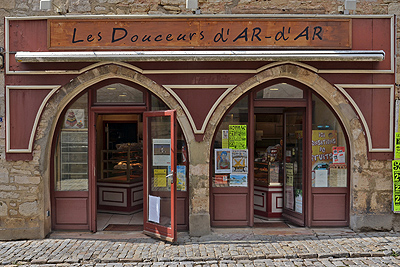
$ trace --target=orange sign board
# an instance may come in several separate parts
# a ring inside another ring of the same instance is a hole
[[[163,19],[159,18],[145,19],[83,19],[79,20],[67,19],[53,19],[48,21],[48,45],[50,50],[130,50],[134,49],[145,50],[202,49],[227,49],[232,48],[241,49],[288,48],[351,49],[351,19],[239,19],[235,18],[225,19],[198,18],[188,19]]]

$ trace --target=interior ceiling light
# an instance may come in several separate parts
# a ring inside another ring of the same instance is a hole
[[[112,87],[110,87],[106,89],[110,90],[116,90],[116,88]]]
[[[271,88],[268,90],[274,91],[278,91],[280,89],[276,88]]]

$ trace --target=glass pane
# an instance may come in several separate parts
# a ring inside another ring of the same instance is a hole
[[[273,99],[275,98],[284,99],[288,98],[293,99],[299,99],[303,98],[303,90],[300,89],[296,87],[286,83],[278,83],[280,84],[273,85],[261,90],[257,92],[256,97],[256,99]]]
[[[347,150],[347,145],[344,132],[340,124],[334,114],[324,102],[315,95],[313,93],[313,115],[312,138],[312,187],[347,187],[347,158],[346,154]]]
[[[172,155],[171,150],[171,131],[170,116],[166,117],[149,117],[148,122],[149,144],[150,144],[148,156],[149,158],[149,172],[148,190],[149,194],[148,207],[148,221],[159,224],[166,227],[171,227],[171,182],[172,176],[168,175],[171,171],[171,159]]]
[[[283,142],[284,138],[283,127],[283,113],[277,114],[278,110],[261,108],[255,108],[255,147],[254,170],[254,181],[255,185],[268,186],[268,185],[275,186],[283,185]]]
[[[99,103],[144,103],[143,95],[144,96],[143,92],[139,90],[124,84],[118,83],[114,83],[101,88],[96,91],[96,102]]]
[[[87,94],[85,94],[75,101],[66,112],[61,131],[56,149],[55,158],[56,171],[55,176],[55,190],[60,191],[88,191],[88,185],[88,119],[87,98]]]
[[[224,117],[217,131],[214,143],[212,157],[213,179],[212,183],[214,187],[220,187],[237,186],[244,187],[248,186],[248,151],[247,147],[248,117],[248,97],[245,97],[236,104]]]
[[[104,131],[105,139],[102,149],[97,152],[101,154],[101,174],[98,181],[105,182],[141,182],[143,169],[142,168],[142,157],[143,153],[142,149],[143,145],[138,134],[138,125],[139,121],[133,121],[129,122],[109,122],[105,123]],[[130,115],[129,119],[139,118],[139,115]],[[103,117],[106,119],[107,115]]]
[[[287,113],[285,119],[286,119],[285,126],[285,147],[284,145],[285,152],[284,157],[285,155],[285,208],[302,214],[303,206],[303,175],[302,177],[303,171],[302,161],[303,153],[303,113]]]

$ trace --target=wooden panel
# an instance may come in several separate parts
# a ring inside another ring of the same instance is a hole
[[[245,221],[247,218],[247,209],[248,205],[247,200],[248,199],[247,194],[213,194],[214,199],[213,203],[214,203],[213,217],[215,221]]]
[[[373,20],[373,49],[376,50],[384,50],[386,54],[385,59],[384,61],[375,63],[378,65],[378,69],[382,69],[389,70],[391,67],[391,60],[395,60],[391,58],[391,33],[392,29],[391,24],[389,19],[381,19],[377,18]]]
[[[178,226],[187,226],[188,224],[188,217],[187,202],[187,198],[177,198],[177,210],[176,208],[177,214],[177,222]]]
[[[312,199],[312,219],[315,221],[346,221],[346,194],[313,194]]]
[[[390,116],[390,112],[391,108],[390,101],[390,89],[373,89],[372,92],[373,103],[372,101],[371,127],[372,143],[374,148],[388,148],[390,140],[389,141],[390,123],[391,125]]]
[[[266,47],[341,48],[351,48],[351,19],[262,19],[258,18],[250,19],[199,18],[187,19],[161,19],[157,19],[91,20],[79,20],[65,19],[49,20],[49,41],[48,45],[50,49],[119,49],[169,49],[192,48],[223,48],[236,47],[252,49]]]
[[[346,90],[349,94],[354,100],[361,111],[366,121],[371,134],[373,148],[389,148],[389,139],[390,117],[390,89],[384,89],[380,88],[378,89],[370,88],[372,89],[365,88],[361,89],[353,88],[346,88]]]
[[[88,198],[56,198],[55,203],[56,208],[55,212],[56,220],[56,224],[70,224],[68,225],[77,224],[88,224]]]
[[[227,88],[219,89],[206,89],[172,89],[181,99],[185,105],[188,109],[196,125],[197,129],[201,129],[203,123],[209,111],[215,102],[222,94]]]
[[[9,92],[9,99],[8,99],[10,111],[9,117],[10,121],[9,122],[10,128],[6,130],[10,133],[10,149],[28,149],[29,141],[36,116],[40,106],[45,98],[51,90],[43,89],[26,90],[22,89],[10,89]]]

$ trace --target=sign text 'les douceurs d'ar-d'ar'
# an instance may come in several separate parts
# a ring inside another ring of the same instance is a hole
[[[273,48],[282,47],[327,48],[351,48],[351,19],[332,19],[328,20],[318,19],[255,19],[251,20],[237,19],[213,19],[181,19],[101,20],[96,19],[78,20],[63,19],[49,20],[49,48],[58,50],[65,49],[75,49],[79,50],[92,49],[149,49],[216,48],[261,48],[266,47]]]

